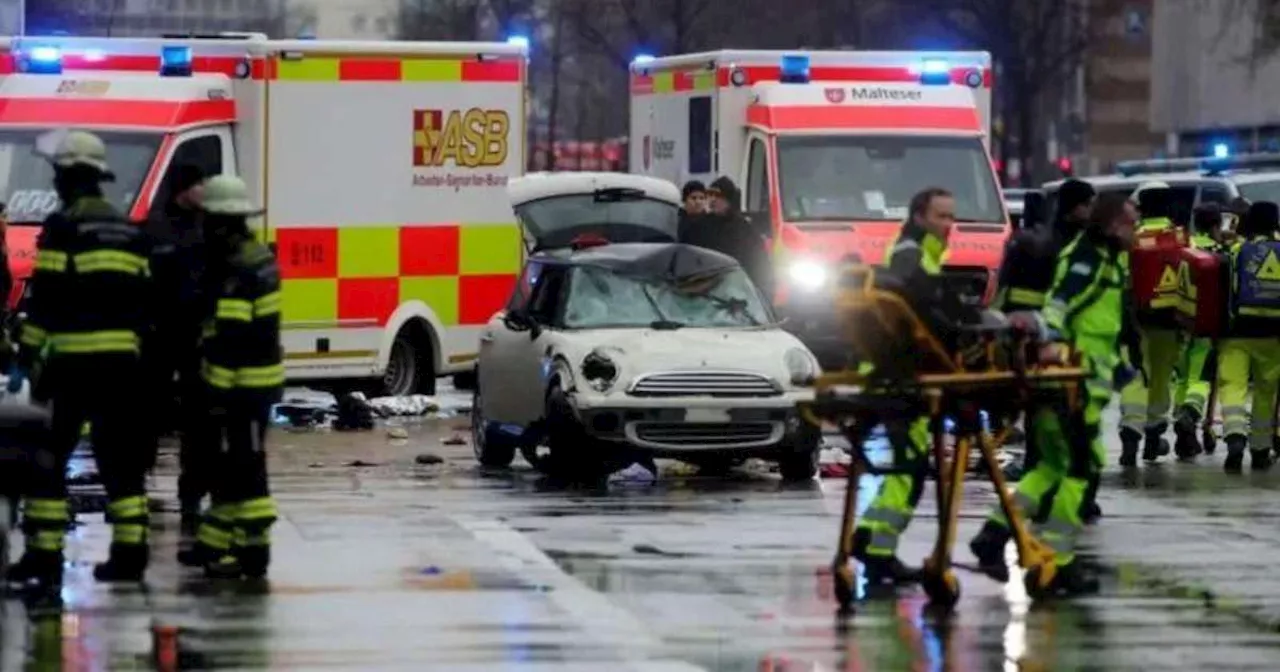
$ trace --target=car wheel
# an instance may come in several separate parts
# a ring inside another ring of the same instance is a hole
[[[820,429],[804,422],[792,438],[785,443],[778,457],[779,471],[783,480],[794,482],[812,480],[817,476],[822,438]]]
[[[591,438],[582,427],[574,415],[563,390],[557,387],[548,392],[544,419],[546,430],[546,442],[550,453],[544,458],[538,459],[538,468],[553,477],[574,481],[593,481],[605,475],[608,470],[606,447]]]
[[[473,452],[480,464],[487,467],[500,468],[509,467],[514,458],[519,442],[486,419],[483,413],[481,392],[478,386],[473,393],[473,403],[471,415],[471,429]]]
[[[383,375],[382,384],[384,393],[389,396],[404,396],[414,394],[423,394],[432,395],[436,393],[436,376],[433,370],[429,339],[417,337],[415,330],[406,327],[399,332],[392,344],[386,368]]]

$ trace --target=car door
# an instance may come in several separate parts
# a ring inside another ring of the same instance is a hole
[[[538,261],[530,261],[526,266],[505,308],[492,317],[480,334],[477,384],[481,393],[482,415],[486,420],[502,423],[514,423],[521,414],[518,410],[527,404],[520,396],[525,395],[537,395],[536,391],[515,386],[510,379],[510,372],[521,365],[521,359],[528,355],[530,332],[512,330],[507,323],[506,316],[511,313],[526,310],[542,267]]]

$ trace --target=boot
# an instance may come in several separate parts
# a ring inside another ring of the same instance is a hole
[[[1229,474],[1238,474],[1242,473],[1244,456],[1247,444],[1246,439],[1242,436],[1226,436],[1227,454],[1224,464],[1224,471]]]
[[[241,572],[247,579],[261,579],[266,577],[270,562],[270,546],[256,545],[247,547],[237,548],[235,555],[239,562]]]
[[[1271,451],[1267,449],[1255,450],[1251,452],[1251,470],[1254,472],[1264,472],[1269,471],[1273,463],[1273,459]]]
[[[1081,504],[1079,514],[1084,525],[1094,525],[1102,516],[1102,512],[1097,502],[1097,495],[1100,485],[1100,476],[1096,475],[1090,478]]]
[[[1137,456],[1142,439],[1142,435],[1140,433],[1128,428],[1123,428],[1119,431],[1122,444],[1122,452],[1119,461],[1120,467],[1134,467],[1137,463]]]
[[[1168,441],[1163,438],[1166,427],[1162,425],[1146,430],[1142,457],[1145,462],[1153,462],[1170,453],[1170,447]]]
[[[1180,461],[1188,461],[1200,454],[1202,450],[1197,434],[1197,429],[1199,418],[1194,409],[1185,407],[1180,410],[1174,425],[1176,439],[1174,447],[1174,451]]]
[[[96,565],[93,572],[95,580],[102,582],[142,582],[149,559],[149,547],[143,544],[119,544],[113,543],[110,548],[108,561]]]
[[[184,502],[181,507],[180,530],[181,535],[187,537],[192,537],[197,533],[202,517],[199,502],[192,506]]]
[[[971,551],[978,561],[978,567],[985,574],[994,580],[1003,583],[1009,580],[1008,566],[1005,561],[1005,549],[1008,542],[1012,537],[1009,528],[988,520],[978,534],[971,540],[969,545]]]
[[[33,592],[55,592],[61,589],[63,574],[63,557],[61,553],[41,550],[26,550],[18,562],[9,567],[4,580],[14,589]]]
[[[853,557],[861,564],[864,576],[869,586],[890,585],[901,585],[917,583],[921,580],[921,568],[907,566],[896,557],[892,556],[870,555],[867,551],[871,534],[865,530],[860,529],[855,532]]]
[[[1098,592],[1100,585],[1098,578],[1092,573],[1088,571],[1077,560],[1058,567],[1054,579],[1050,585],[1050,590],[1052,594],[1066,597],[1092,594]]]

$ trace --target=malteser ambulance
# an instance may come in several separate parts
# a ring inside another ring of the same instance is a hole
[[[975,301],[986,298],[1011,230],[988,150],[991,109],[992,62],[988,53],[723,51],[661,58],[638,57],[631,67],[631,170],[681,183],[692,178],[706,182],[728,174],[743,191],[743,209],[770,239],[779,278],[778,307],[790,326],[828,363],[842,351],[830,308],[834,264],[854,256],[868,263],[880,262],[900,230],[911,195],[928,186],[942,186],[955,194],[957,225],[952,234],[945,273],[954,277],[956,289]]]
[[[521,265],[522,241],[505,193],[506,182],[524,171],[526,47],[522,44],[469,43],[280,41],[244,34],[201,38],[163,39],[16,38],[0,41],[0,199],[8,204],[10,258],[19,281],[30,273],[37,224],[58,204],[48,165],[32,151],[38,139],[67,126],[94,131],[104,139],[117,180],[107,185],[107,196],[135,221],[162,215],[175,166],[195,163],[209,173],[234,173],[243,176],[268,214],[253,225],[277,251],[282,273],[285,358],[292,379],[382,377],[389,393],[432,391],[436,376],[473,368],[480,328],[506,303]]]

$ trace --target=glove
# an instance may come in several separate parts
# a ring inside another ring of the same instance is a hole
[[[21,391],[26,380],[26,374],[19,366],[11,366],[8,372],[8,382],[6,388],[7,392],[11,394],[16,394]]]

